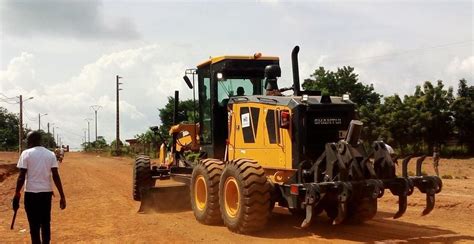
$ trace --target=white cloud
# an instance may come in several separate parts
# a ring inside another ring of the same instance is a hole
[[[39,112],[50,114],[43,120],[57,123],[77,146],[80,141],[81,130],[87,126],[83,118],[92,117],[89,105],[101,103],[104,107],[99,113],[99,135],[104,135],[109,142],[115,135],[115,74],[122,76],[121,108],[122,138],[128,138],[158,122],[158,110],[175,89],[180,90],[182,99],[191,97],[191,92],[182,81],[183,70],[212,55],[253,53],[256,49],[266,54],[280,56],[282,69],[281,88],[292,84],[290,50],[296,44],[300,45],[300,79],[306,78],[320,65],[332,70],[344,65],[353,65],[364,83],[374,83],[377,92],[387,95],[412,93],[415,86],[426,80],[457,81],[457,76],[472,76],[472,48],[465,45],[435,48],[428,47],[472,39],[472,2],[400,3],[358,3],[317,1],[292,3],[284,1],[272,1],[268,4],[257,4],[255,0],[243,2],[228,1],[212,4],[197,2],[176,3],[157,1],[56,1],[0,1],[1,40],[0,45],[0,92],[10,96],[22,95],[36,97],[25,104],[26,114],[34,120]],[[18,105],[1,104],[14,112],[18,111]],[[415,49],[422,51],[396,55],[391,54]],[[237,18],[245,12],[248,18]],[[134,39],[124,43],[123,38]]]
[[[13,58],[9,63],[6,70],[0,70],[0,90],[12,89],[14,87],[18,87],[23,85],[28,84],[35,80],[36,72],[33,66],[34,58],[35,58],[33,54],[27,52],[23,52],[20,56]]]
[[[41,122],[45,128],[47,122],[54,122],[59,127],[58,132],[64,136],[67,142],[77,147],[80,142],[78,135],[82,135],[82,129],[86,126],[85,117],[92,117],[90,105],[97,104],[103,107],[98,113],[99,117],[99,135],[105,136],[108,142],[114,139],[115,131],[115,75],[120,75],[123,89],[120,93],[121,139],[127,139],[143,131],[149,126],[157,124],[157,108],[164,106],[168,96],[172,96],[174,90],[186,91],[182,76],[186,67],[182,61],[186,56],[186,50],[171,52],[169,46],[161,46],[155,44],[133,49],[124,50],[104,55],[94,62],[84,66],[79,74],[64,82],[45,87],[39,82],[34,82],[34,69],[31,65],[32,54],[24,53],[12,59],[6,70],[0,71],[0,85],[7,94],[16,95],[21,91],[24,95],[35,96],[33,100],[25,104],[25,114],[35,120],[38,113],[49,113]],[[24,90],[20,90],[10,86],[23,79],[25,71],[31,71],[29,83],[22,86]],[[186,92],[181,95],[182,100],[190,97]],[[10,107],[11,111],[17,111],[16,107]],[[36,123],[32,121],[30,125]],[[36,125],[31,127],[36,129]]]
[[[474,55],[462,59],[456,56],[450,63],[449,63],[446,69],[447,72],[452,75],[456,78],[458,79],[465,78],[470,81],[474,83]]]

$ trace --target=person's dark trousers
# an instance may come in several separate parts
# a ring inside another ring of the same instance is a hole
[[[30,229],[31,240],[33,244],[40,243],[50,243],[50,228],[51,210],[52,192],[41,192],[39,193],[25,192],[24,202]],[[40,238],[40,228],[41,230],[41,238]]]

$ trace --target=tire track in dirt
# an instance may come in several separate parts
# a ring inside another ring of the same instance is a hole
[[[414,242],[455,242],[459,241],[474,242],[474,229],[471,222],[472,212],[462,208],[467,200],[471,199],[472,194],[453,199],[450,195],[456,191],[458,181],[449,182],[444,190],[450,193],[445,196],[441,193],[438,199],[440,206],[458,201],[464,202],[449,208],[437,208],[428,216],[420,218],[424,200],[424,196],[416,192],[409,202],[416,202],[400,220],[393,220],[392,216],[397,207],[395,197],[380,201],[379,212],[375,219],[362,225],[330,225],[328,218],[324,216],[319,217],[314,224],[307,229],[300,229],[302,219],[291,215],[286,210],[276,207],[266,229],[253,235],[241,235],[229,232],[225,226],[207,226],[198,223],[190,210],[162,213],[137,214],[139,203],[132,200],[132,158],[111,158],[79,153],[68,153],[60,168],[68,203],[67,209],[63,211],[59,210],[57,197],[53,199],[52,237],[54,242],[163,242],[210,242],[239,243],[246,242],[259,243],[268,242],[285,243],[292,241],[307,243],[316,241],[320,243],[377,242],[407,241]],[[19,229],[28,229],[22,203],[15,231],[8,230],[12,211],[0,211],[0,235],[5,242],[29,242],[28,232],[20,233]],[[5,210],[10,208],[4,204],[10,201],[16,177],[11,176],[1,183],[0,203]],[[466,180],[462,184],[473,182]]]

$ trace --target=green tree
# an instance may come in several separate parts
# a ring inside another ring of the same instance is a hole
[[[163,108],[159,109],[159,116],[162,124],[160,127],[160,132],[164,138],[168,138],[168,134],[169,130],[173,124],[174,99],[174,97],[168,97],[168,102]],[[189,100],[180,101],[178,107],[177,119],[177,123],[185,121],[190,122],[194,122],[194,108],[193,110],[194,105],[193,100],[189,99]],[[196,118],[198,113],[196,109]],[[197,117],[195,121],[198,121]],[[197,105],[196,108],[197,110]]]
[[[423,145],[427,146],[429,152],[431,152],[432,146],[444,143],[452,132],[453,126],[450,105],[453,101],[452,88],[445,90],[442,81],[438,81],[436,87],[428,81],[424,83],[423,87],[417,86],[413,95],[406,95],[402,101],[398,95],[391,96],[386,98],[380,109],[375,111],[379,120],[380,125],[383,129],[382,134],[387,137],[388,143],[400,148],[402,154],[407,153],[420,153],[423,149]],[[408,145],[411,145],[411,150],[408,152]]]
[[[374,91],[373,85],[365,85],[358,80],[358,74],[354,73],[354,68],[349,66],[338,68],[336,72],[326,70],[324,67],[320,67],[314,71],[315,72],[309,76],[312,78],[305,79],[302,86],[305,90],[319,90],[324,94],[336,96],[341,96],[344,94],[350,94],[351,100],[360,106],[364,106],[376,104],[379,104],[382,96]]]
[[[460,79],[458,87],[457,96],[451,107],[458,138],[461,145],[466,144],[468,147],[468,153],[474,153],[474,86],[467,86],[467,81],[464,79]]]
[[[421,100],[421,119],[424,125],[425,129],[423,132],[423,137],[428,146],[429,153],[431,151],[433,146],[441,144],[452,134],[453,128],[452,114],[450,110],[451,105],[454,101],[453,90],[451,87],[446,90],[441,80],[438,80],[435,87],[430,81],[426,81],[423,86],[423,90]]]
[[[135,137],[138,141],[139,143],[143,145],[143,153],[147,154],[151,152],[153,152],[153,153],[157,151],[159,146],[162,142],[160,137],[155,134],[151,129],[149,129],[145,132],[140,134],[135,135]]]
[[[45,147],[50,148],[55,148],[57,146],[54,138],[53,137],[51,133],[48,133],[42,130],[40,130],[40,132],[42,136],[42,140],[41,144]]]
[[[14,150],[18,148],[19,121],[17,115],[9,112],[4,108],[0,106],[0,150]]]
[[[108,149],[109,146],[106,141],[104,137],[102,136],[98,136],[96,141],[90,143],[93,144],[90,146],[94,149],[96,149],[103,150]]]

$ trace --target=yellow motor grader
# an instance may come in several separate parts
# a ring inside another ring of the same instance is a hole
[[[416,176],[408,176],[407,167],[410,157],[405,158],[402,163],[403,176],[397,176],[394,163],[383,141],[375,141],[370,148],[365,148],[360,138],[363,124],[357,118],[355,106],[348,96],[338,97],[323,95],[319,92],[300,90],[298,63],[299,46],[295,46],[292,53],[293,87],[279,89],[277,79],[281,74],[278,57],[263,56],[258,53],[251,56],[222,56],[212,58],[187,71],[184,79],[189,87],[198,91],[198,122],[189,124],[177,124],[171,128],[172,144],[160,147],[160,164],[152,166],[148,157],[140,156],[135,161],[133,177],[134,181],[133,196],[144,204],[190,204],[197,220],[204,224],[215,224],[224,223],[231,231],[246,233],[260,230],[265,227],[275,204],[287,208],[291,212],[303,217],[301,227],[307,227],[323,210],[335,225],[344,222],[362,222],[372,219],[377,211],[377,200],[387,191],[398,197],[399,208],[394,218],[402,217],[407,207],[407,197],[417,188],[426,195],[426,206],[422,215],[428,214],[434,208],[435,194],[441,192],[442,182],[437,176],[425,176],[421,174],[422,160],[418,160]],[[191,151],[199,154],[198,162],[188,162],[184,156],[186,151]],[[186,197],[170,197],[167,195],[180,193]],[[281,95],[286,90],[293,90],[293,95]],[[179,101],[176,91],[175,109]],[[197,87],[193,84],[196,76]],[[186,75],[192,75],[192,81]]]

